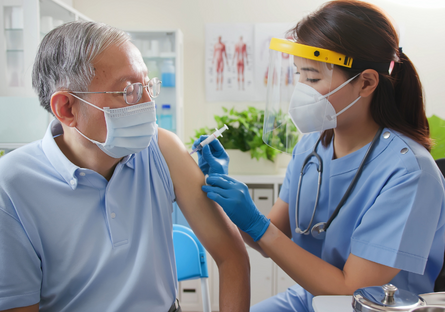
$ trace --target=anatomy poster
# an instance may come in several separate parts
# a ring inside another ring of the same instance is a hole
[[[256,99],[258,101],[266,101],[266,96],[268,75],[269,55],[269,48],[270,42],[273,37],[278,38],[286,38],[286,34],[295,24],[291,23],[287,24],[281,23],[266,23],[262,24],[254,24],[254,66],[255,74],[254,79]],[[281,57],[286,58],[291,57],[287,54],[281,52]],[[290,72],[294,70],[294,68],[289,68]]]
[[[264,101],[266,97],[266,91],[269,55],[269,45],[271,37],[285,38],[285,33],[295,25],[292,23],[267,23],[263,24],[206,24],[205,60],[206,98],[208,102],[219,101]],[[289,55],[281,54],[285,57],[289,57]]]
[[[205,53],[206,87],[206,95],[207,101],[251,101],[255,95],[253,64],[254,24],[206,24],[206,49]]]

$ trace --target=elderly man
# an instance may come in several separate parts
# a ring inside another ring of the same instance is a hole
[[[160,91],[159,80],[148,77],[147,70],[140,53],[124,32],[103,24],[88,22],[74,22],[57,27],[43,39],[37,55],[33,71],[33,84],[43,106],[55,116],[43,139],[18,149],[2,157],[0,164],[0,310],[23,311],[156,311],[181,311],[176,306],[177,284],[172,234],[172,202],[176,201],[196,234],[218,265],[220,278],[220,311],[247,311],[249,306],[249,266],[247,254],[239,233],[218,205],[209,200],[201,190],[204,180],[204,175],[175,135],[156,126],[154,99]]]

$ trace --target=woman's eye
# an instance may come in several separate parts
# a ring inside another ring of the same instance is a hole
[[[307,81],[312,83],[316,83],[317,82],[321,80],[319,79],[313,79],[307,78]]]

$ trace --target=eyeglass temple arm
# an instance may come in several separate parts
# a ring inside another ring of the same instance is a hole
[[[94,92],[89,92],[73,91],[69,91],[73,93],[91,94],[98,94],[102,93],[113,94],[123,94],[126,92],[122,91],[110,91]]]

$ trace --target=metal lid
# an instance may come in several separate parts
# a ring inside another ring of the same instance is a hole
[[[425,305],[425,301],[420,297],[408,291],[401,289],[400,290],[395,286],[391,284],[387,284],[380,287],[380,286],[361,288],[354,292],[352,305],[355,311],[367,312],[382,311],[408,311],[414,308]]]

